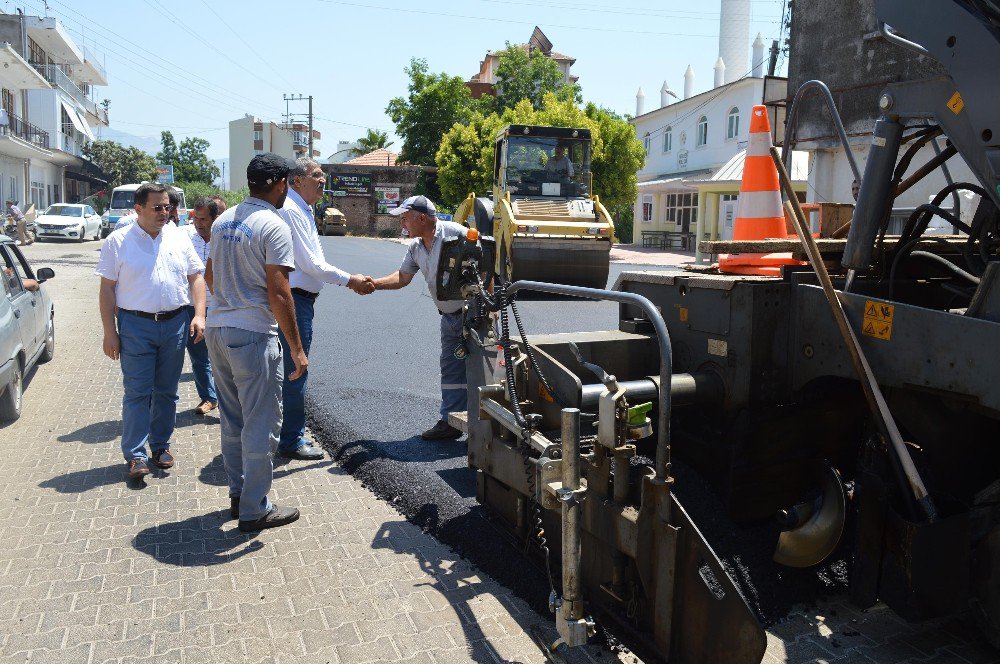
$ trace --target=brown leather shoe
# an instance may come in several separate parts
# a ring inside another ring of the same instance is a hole
[[[151,472],[144,459],[137,458],[130,460],[129,465],[128,477],[132,479],[137,479],[143,477]]]
[[[197,415],[207,415],[211,411],[217,408],[218,404],[215,402],[205,399],[194,409]]]
[[[153,463],[158,467],[164,469],[170,468],[174,466],[174,459],[168,448],[163,450],[158,450],[153,452]]]

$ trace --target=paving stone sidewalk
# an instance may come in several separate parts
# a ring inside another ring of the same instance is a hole
[[[94,270],[100,246],[45,243],[26,248],[34,266],[54,266],[58,277],[47,286],[56,304],[57,358],[31,374],[21,420],[0,429],[0,544],[0,661],[87,664],[93,662],[346,662],[636,662],[633,657],[590,647],[549,659],[537,644],[555,640],[552,623],[409,522],[330,461],[285,463],[275,467],[275,502],[301,507],[303,516],[297,523],[252,537],[241,534],[228,516],[228,495],[219,449],[217,417],[198,418],[189,411],[197,402],[189,366],[185,367],[174,450],[179,464],[169,472],[158,471],[143,483],[126,483],[119,445],[121,386],[119,366],[101,355]],[[934,662],[1000,662],[968,620],[953,619],[910,626],[885,608],[862,613],[837,598],[800,608],[769,630],[765,662]]]

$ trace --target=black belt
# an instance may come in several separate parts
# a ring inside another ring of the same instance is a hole
[[[297,294],[306,298],[313,301],[317,298],[319,294],[311,292],[301,288],[296,287],[291,289],[291,293]]]
[[[152,313],[136,310],[118,309],[122,312],[157,321],[167,320],[172,318],[185,311],[186,307],[182,307],[169,311],[156,313]]]

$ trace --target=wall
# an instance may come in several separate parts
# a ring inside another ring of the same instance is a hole
[[[947,73],[937,62],[890,43],[879,35],[873,0],[844,0],[835,4],[824,0],[796,0],[791,28],[788,90],[791,97],[806,80],[819,79],[829,86],[849,138],[860,173],[864,172],[873,127],[878,115],[877,100],[884,87],[890,82],[931,77]],[[808,201],[853,202],[851,187],[854,178],[845,152],[837,138],[829,110],[814,96],[804,98],[799,115],[796,148],[812,151]],[[915,207],[925,202],[946,184],[944,174],[937,170],[897,199],[894,208]],[[954,181],[974,181],[971,171],[959,155],[947,162]],[[933,149],[928,146],[919,151],[910,168],[910,173],[933,156]]]
[[[399,187],[401,200],[413,195],[418,177],[422,169],[418,166],[396,166],[388,167],[366,166],[354,166],[347,164],[323,164],[323,170],[327,173],[351,174],[349,173],[368,174],[372,175],[372,192],[370,196],[349,196],[336,198],[334,205],[345,215],[347,226],[351,233],[362,235],[378,235],[381,230],[393,230],[397,232],[400,228],[398,218],[391,215],[375,215],[376,208],[375,187]]]
[[[247,186],[246,169],[254,153],[253,146],[253,133],[254,117],[246,117],[229,122],[229,171],[230,189],[235,191]]]
[[[752,106],[761,103],[763,92],[763,79],[746,79],[722,88],[718,88],[639,116],[633,120],[638,138],[642,141],[646,134],[650,133],[650,147],[644,167],[637,174],[640,182],[674,174],[720,167],[744,147],[748,138],[749,119]],[[734,106],[740,109],[740,127],[736,139],[726,139],[728,111]],[[698,119],[704,115],[708,120],[708,139],[706,146],[696,147]],[[672,128],[672,150],[663,152],[663,129],[668,126]],[[681,165],[678,158],[687,150],[687,165]],[[686,143],[681,143],[681,132],[686,133]]]

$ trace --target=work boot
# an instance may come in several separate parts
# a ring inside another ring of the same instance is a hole
[[[441,440],[453,440],[459,438],[463,435],[462,431],[452,426],[445,420],[439,420],[434,426],[421,434],[421,438],[428,441]]]
[[[151,472],[145,460],[140,458],[136,458],[129,461],[128,477],[131,479],[138,479],[143,477]]]
[[[277,527],[289,524],[297,520],[300,516],[299,511],[295,508],[280,508],[272,505],[272,509],[263,516],[255,520],[240,520],[238,526],[239,530],[243,532],[256,532],[264,529]]]
[[[154,451],[152,457],[153,463],[158,467],[162,469],[167,469],[174,466],[174,459],[168,448]]]

